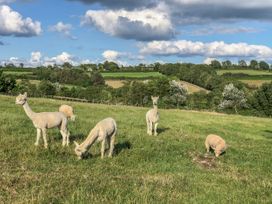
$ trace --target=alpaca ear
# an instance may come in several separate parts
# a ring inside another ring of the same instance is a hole
[[[79,145],[75,140],[74,143],[77,148]]]
[[[27,97],[27,93],[26,91],[23,95],[23,96]]]

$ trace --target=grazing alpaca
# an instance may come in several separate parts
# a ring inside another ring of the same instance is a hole
[[[100,142],[101,140],[101,156],[102,160],[104,158],[105,148],[105,142],[107,142],[107,143],[110,148],[109,153],[109,157],[112,157],[114,146],[115,137],[117,132],[117,126],[115,120],[111,118],[107,118],[96,124],[96,125],[90,132],[88,136],[84,142],[79,145],[78,143],[74,141],[75,145],[76,145],[75,150],[75,152],[79,159],[83,158],[94,143],[96,140]]]
[[[153,102],[153,109],[150,109],[146,114],[147,131],[147,134],[152,135],[152,131],[154,128],[154,134],[156,137],[157,133],[157,129],[159,118],[159,116],[157,104],[159,98],[158,96],[156,97],[151,96],[151,98]]]
[[[70,121],[75,121],[75,117],[76,117],[73,112],[73,108],[71,106],[67,105],[61,105],[59,108],[59,112],[65,113],[64,114],[68,117],[66,118],[70,118],[72,120]]]
[[[63,138],[62,146],[69,145],[69,137],[70,133],[67,129],[67,119],[64,113],[58,112],[44,112],[36,113],[32,111],[28,104],[27,99],[27,93],[22,94],[24,95],[20,94],[16,97],[16,104],[21,105],[22,105],[27,115],[32,121],[34,126],[37,130],[37,138],[34,146],[38,146],[41,135],[43,135],[44,145],[45,148],[49,147],[48,146],[47,139],[46,130],[50,128],[58,127]]]
[[[216,158],[217,156],[218,158],[220,154],[226,150],[227,146],[225,141],[219,136],[213,134],[209,134],[211,135],[208,135],[205,141],[205,145],[208,153],[209,152],[211,147],[214,150]]]

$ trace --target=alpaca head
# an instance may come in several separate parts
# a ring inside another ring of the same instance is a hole
[[[27,99],[27,93],[26,92],[23,94],[19,94],[16,98],[15,104],[16,103],[18,105],[24,105],[26,103]]]
[[[74,141],[75,146],[76,146],[74,150],[76,155],[77,155],[78,159],[82,159],[84,157],[85,153],[86,152],[84,152],[80,149],[80,145],[76,142]]]
[[[151,96],[151,97],[153,104],[153,105],[157,105],[159,97],[160,96]]]

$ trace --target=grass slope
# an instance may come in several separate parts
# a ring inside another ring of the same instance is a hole
[[[48,150],[34,146],[36,131],[21,107],[14,104],[14,97],[0,96],[0,185],[0,203],[162,203],[268,203],[272,201],[271,150],[272,134],[271,119],[258,118],[174,110],[160,110],[161,120],[159,126],[159,137],[146,135],[145,114],[148,109],[123,106],[111,106],[91,104],[67,103],[73,105],[78,116],[76,122],[70,124],[71,140],[82,141],[94,125],[100,120],[111,115],[116,119],[119,130],[117,138],[114,158],[101,160],[99,156],[100,145],[96,144],[91,149],[92,157],[78,162],[73,151],[73,144],[68,148],[61,148],[61,137],[57,130],[50,130],[48,134],[50,139]],[[194,158],[203,156],[205,151],[204,144],[205,136],[210,133],[218,134],[226,139],[230,146],[226,154],[214,161],[212,167],[208,168],[199,164]],[[55,111],[62,102],[48,99],[35,99],[30,98],[29,102],[34,111]]]
[[[102,76],[106,79],[143,79],[156,78],[162,76],[162,74],[158,72],[101,72]]]
[[[219,75],[223,75],[225,73],[231,73],[235,74],[242,73],[254,76],[255,75],[272,75],[272,72],[261,70],[251,70],[239,69],[231,70],[225,69],[227,70],[217,70],[217,74]]]

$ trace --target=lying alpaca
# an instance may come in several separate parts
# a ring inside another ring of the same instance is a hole
[[[211,147],[214,151],[217,158],[221,153],[225,151],[227,147],[226,142],[219,136],[213,134],[209,134],[211,135],[208,135],[205,141],[205,145],[208,153],[209,152]]]
[[[68,117],[66,118],[70,118],[72,120],[70,121],[75,121],[75,117],[76,117],[73,112],[73,108],[71,106],[67,105],[61,105],[59,108],[59,112],[65,113],[64,114]]]
[[[46,130],[50,128],[58,127],[63,138],[62,146],[69,145],[69,137],[70,133],[67,129],[67,119],[64,113],[58,112],[44,112],[36,113],[32,111],[28,104],[27,99],[27,93],[22,94],[24,95],[20,94],[16,97],[16,104],[21,105],[22,105],[27,115],[32,121],[34,126],[37,130],[37,138],[35,143],[35,147],[39,145],[39,140],[42,133],[44,142],[44,147],[47,148],[48,146],[47,139]]]
[[[96,125],[90,132],[86,140],[82,143],[80,145],[76,142],[74,142],[76,146],[75,148],[75,152],[79,159],[83,158],[94,143],[96,140],[100,142],[101,140],[101,156],[102,160],[104,158],[105,148],[105,142],[107,142],[109,147],[110,147],[109,153],[109,157],[112,157],[114,146],[115,137],[117,132],[117,126],[115,120],[111,118],[107,118],[96,124]]]
[[[147,134],[152,135],[152,131],[154,128],[154,134],[156,137],[157,133],[157,129],[159,118],[159,116],[157,104],[159,97],[155,97],[151,96],[151,98],[153,102],[153,109],[150,109],[146,114],[147,131]]]

